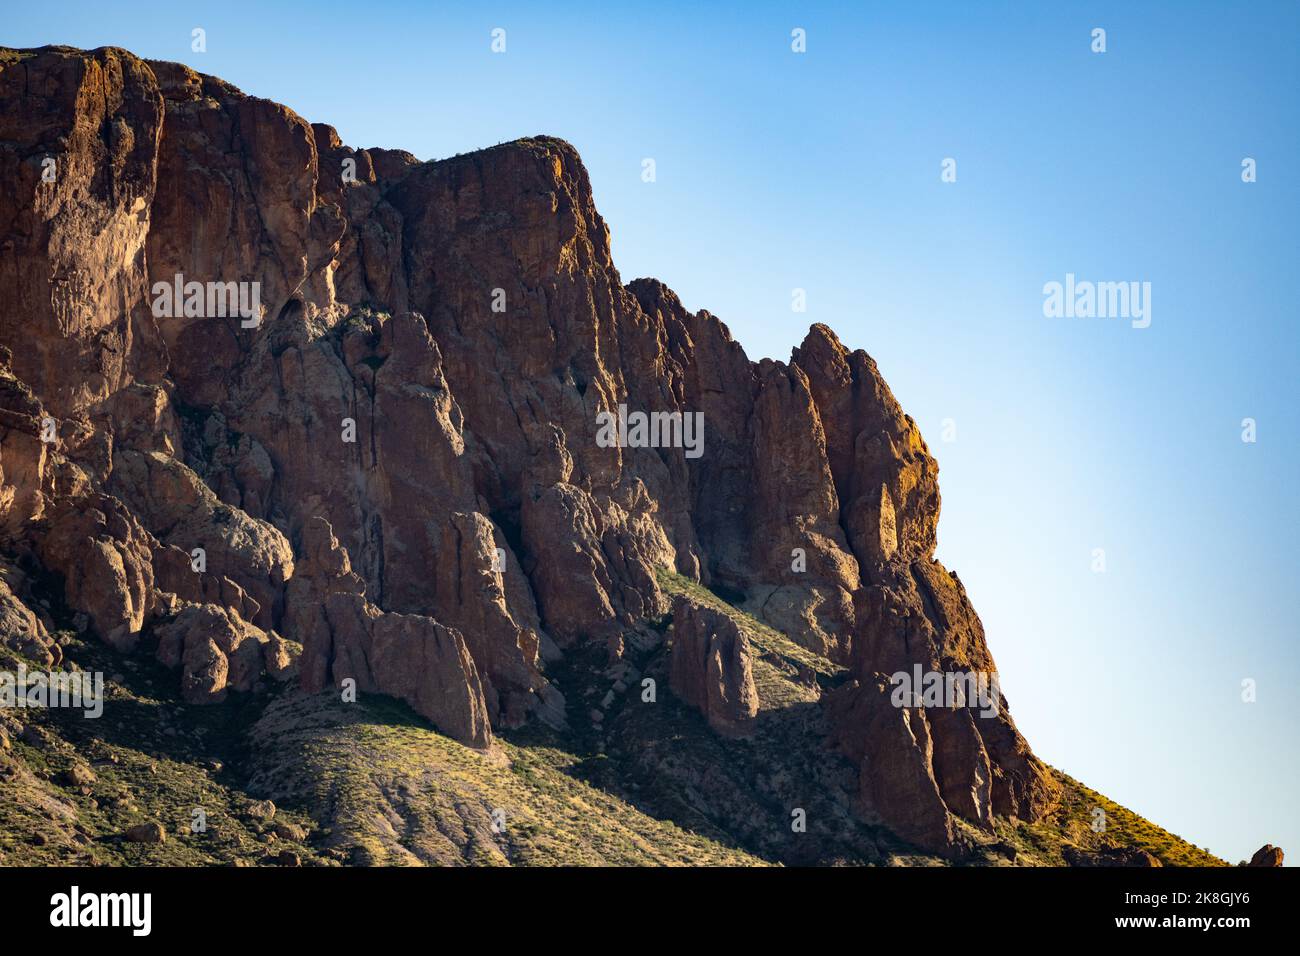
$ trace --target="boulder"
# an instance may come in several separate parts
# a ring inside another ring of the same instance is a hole
[[[124,834],[125,838],[128,842],[148,844],[162,844],[166,842],[167,835],[164,827],[156,822],[147,822],[130,827]]]
[[[1284,854],[1281,848],[1267,843],[1255,853],[1247,865],[1253,867],[1283,867]]]

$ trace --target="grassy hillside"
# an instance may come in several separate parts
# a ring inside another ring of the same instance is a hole
[[[252,865],[277,861],[286,850],[303,863],[325,862],[310,844],[314,823],[303,814],[280,809],[271,820],[253,813],[255,799],[244,791],[238,766],[243,750],[243,731],[259,702],[253,697],[216,707],[191,707],[178,700],[176,676],[142,655],[127,660],[98,644],[76,640],[65,634],[64,653],[83,670],[104,672],[106,697],[102,718],[87,720],[79,710],[17,710],[0,712],[5,741],[0,742],[0,865]],[[124,836],[129,828],[150,822],[161,824],[167,835],[162,844],[133,843]],[[0,647],[0,670],[13,671],[21,658]],[[203,811],[205,830],[195,833],[196,810]]]
[[[667,688],[672,619],[652,620],[625,635],[625,658],[612,663],[602,645],[571,651],[551,675],[568,699],[569,727],[561,733],[537,726],[502,732],[489,753],[472,751],[443,736],[400,703],[377,696],[346,705],[331,693],[311,697],[272,683],[216,706],[189,706],[179,699],[176,676],[155,663],[145,649],[127,658],[65,632],[60,639],[70,666],[104,673],[108,689],[103,718],[92,720],[64,711],[0,711],[0,865],[365,865],[475,864],[498,865],[943,865],[853,814],[856,774],[846,760],[828,751],[820,695],[846,678],[844,671],[690,581],[664,571],[660,586],[728,613],[751,638],[761,709],[750,738],[721,739]],[[1035,824],[999,822],[996,836],[969,831],[983,846],[967,862],[976,865],[1062,865],[1070,848],[1136,847],[1171,865],[1224,865],[1217,859],[1059,773],[1066,797],[1055,816]],[[168,834],[161,844],[131,842],[127,829],[151,821]],[[0,670],[15,670],[20,658],[0,647]],[[1096,806],[1107,814],[1104,834],[1090,828]],[[199,808],[206,814],[206,830],[190,829]]]
[[[1008,834],[1009,839],[1035,847],[1043,855],[1043,862],[1061,865],[1061,848],[1072,845],[1087,850],[1097,850],[1106,847],[1126,847],[1148,851],[1167,866],[1228,866],[1227,862],[1167,831],[1091,789],[1060,771],[1053,769],[1064,790],[1062,805],[1050,821],[1034,825],[1022,825]],[[1094,832],[1091,825],[1097,807],[1104,811],[1105,832]]]
[[[577,779],[575,754],[549,746],[521,747],[500,739],[488,754],[471,750],[435,732],[401,704],[373,696],[357,704],[343,704],[331,693],[308,698],[295,693],[274,701],[251,731],[254,749],[252,789],[300,806],[329,823],[325,845],[345,851],[349,862],[372,865],[440,864],[519,865],[758,865],[763,861],[644,814],[631,804]]]

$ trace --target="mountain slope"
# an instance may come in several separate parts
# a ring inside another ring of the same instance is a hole
[[[532,137],[438,162],[342,144],[335,131],[178,64],[142,60],[119,48],[0,51],[0,230],[0,616],[5,644],[41,665],[58,666],[66,653],[55,629],[173,670],[186,705],[241,708],[269,683],[294,677],[299,688],[248,725],[258,762],[237,785],[286,798],[332,832],[321,845],[360,862],[619,861],[984,861],[1007,827],[1058,826],[1075,792],[1031,753],[1000,690],[984,631],[959,579],[933,558],[940,502],[935,459],[870,358],[815,324],[787,362],[751,362],[716,316],[691,312],[657,279],[622,282],[578,152],[555,137]],[[482,830],[484,807],[523,799],[502,766],[523,767],[536,804],[525,826],[560,828],[514,845]],[[338,763],[388,769],[357,790],[326,783]],[[897,695],[896,674],[947,680],[947,696]],[[406,727],[366,694],[400,700],[444,736]],[[610,828],[587,832],[569,816],[575,806]],[[349,718],[302,702],[329,698],[357,711]]]
[[[732,865],[795,864],[933,865],[942,861],[854,819],[852,766],[812,744],[819,728],[799,666],[832,680],[839,671],[698,586],[665,572],[665,587],[718,608],[765,641],[760,691],[773,705],[759,733],[750,740],[724,740],[709,732],[701,717],[669,694],[652,705],[642,701],[638,679],[612,701],[602,727],[587,721],[560,734],[544,727],[513,732],[485,753],[449,740],[403,706],[373,695],[350,705],[329,694],[308,696],[275,682],[218,705],[186,705],[165,668],[146,659],[120,661],[110,649],[60,633],[68,659],[84,670],[121,666],[110,678],[106,719],[88,721],[64,711],[10,712],[1,719],[0,772],[6,787],[0,805],[0,863],[31,865]],[[1059,773],[1065,794],[1060,810],[1038,824],[1004,823],[965,862],[978,865],[1064,865],[1072,848],[1095,852],[1107,847],[1145,850],[1165,865],[1225,865]],[[663,674],[670,650],[650,626],[629,636],[644,644],[636,677]],[[126,830],[153,821],[168,832],[163,844],[131,843]],[[566,678],[596,680],[596,704],[611,686],[601,660],[589,673],[579,663]],[[1107,834],[1090,829],[1098,805],[1107,813]],[[0,668],[16,670],[19,656],[0,648]],[[791,829],[795,807],[806,810],[806,832]],[[270,820],[252,812],[269,798],[277,808]],[[207,830],[192,832],[196,807],[206,813]],[[672,621],[649,622],[671,637]],[[92,776],[69,777],[73,767],[87,768]]]

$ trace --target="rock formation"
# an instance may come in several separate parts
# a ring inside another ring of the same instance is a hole
[[[1283,865],[1284,856],[1283,849],[1267,843],[1257,851],[1247,865],[1253,867],[1279,867]]]
[[[981,625],[959,580],[933,559],[939,507],[937,464],[870,359],[816,324],[788,362],[751,362],[716,316],[688,312],[669,288],[652,279],[620,280],[582,161],[567,142],[540,136],[433,163],[393,150],[348,148],[333,130],[177,64],[144,61],[118,48],[0,51],[0,345],[0,570],[0,615],[6,642],[52,652],[19,568],[55,575],[86,629],[124,653],[148,639],[194,700],[214,700],[288,667],[287,647],[302,644],[301,684],[313,692],[353,679],[358,689],[399,696],[448,735],[487,748],[494,728],[566,721],[563,695],[547,676],[547,664],[596,642],[619,654],[621,632],[670,609],[654,573],[664,567],[714,588],[805,647],[848,668],[850,680],[827,697],[835,744],[858,768],[861,812],[930,851],[956,852],[962,823],[990,830],[994,816],[1041,818],[1056,802],[1054,777],[1031,753],[1000,698],[992,716],[974,700],[895,704],[895,673],[996,674]],[[746,638],[706,608],[677,603],[671,686],[724,734],[743,733],[757,711]],[[623,408],[680,424],[684,415],[702,415],[704,450],[598,442],[597,417]]]
[[[758,713],[758,695],[753,681],[751,649],[748,638],[728,616],[679,596],[673,606],[673,625],[674,641],[671,653],[670,687],[683,701],[700,710],[714,730],[723,735],[740,735],[745,733]]]

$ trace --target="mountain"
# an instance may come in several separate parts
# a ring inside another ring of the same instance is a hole
[[[933,558],[940,502],[936,461],[869,357],[815,324],[787,362],[751,362],[716,316],[689,312],[659,280],[621,281],[581,158],[567,142],[539,136],[432,163],[398,150],[348,148],[332,129],[177,64],[142,60],[121,49],[0,51],[0,622],[6,665],[110,674],[102,719],[59,710],[8,712],[3,745],[5,859],[40,845],[50,861],[364,863],[1220,863],[1044,765],[1015,728],[980,621],[958,577]],[[196,801],[216,832],[189,828]]]

